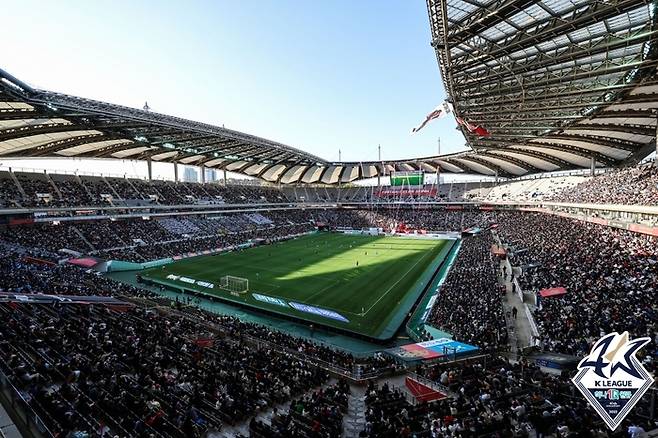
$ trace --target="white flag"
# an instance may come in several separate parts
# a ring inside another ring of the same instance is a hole
[[[437,106],[433,111],[429,113],[421,124],[411,130],[412,135],[420,130],[428,123],[432,120],[444,117],[451,112],[450,104],[444,101],[441,105]]]

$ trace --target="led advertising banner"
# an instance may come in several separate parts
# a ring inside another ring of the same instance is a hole
[[[387,350],[388,353],[397,357],[403,360],[423,360],[434,359],[439,357],[448,355],[453,356],[459,356],[464,354],[476,352],[480,349],[475,346],[459,342],[446,338],[442,338],[420,343],[405,345]]]
[[[394,172],[390,177],[390,186],[422,186],[424,183],[424,176],[423,172]]]

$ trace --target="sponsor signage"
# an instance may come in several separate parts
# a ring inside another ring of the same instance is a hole
[[[424,176],[423,172],[414,171],[412,172],[397,172],[393,173],[390,177],[390,186],[422,186],[424,181]]]
[[[410,361],[413,360],[428,360],[450,355],[457,356],[477,351],[479,348],[475,346],[455,341],[448,338],[441,338],[420,343],[405,345],[387,350],[387,352],[404,360]]]
[[[293,308],[299,311],[312,314],[339,321],[349,323],[349,320],[340,314],[334,311],[317,307],[299,303],[294,302],[290,302],[289,305]]]
[[[180,281],[189,284],[195,284],[204,288],[215,288],[213,283],[200,280],[196,280],[188,277],[185,277],[173,274],[169,274],[165,279],[176,281]]]
[[[288,306],[287,302],[281,299],[255,293],[252,293],[253,298],[258,301],[278,306],[284,307],[288,307]]]
[[[376,192],[376,196],[380,197],[397,196],[434,196],[437,194],[437,190],[434,186],[433,188],[406,189],[383,189]]]

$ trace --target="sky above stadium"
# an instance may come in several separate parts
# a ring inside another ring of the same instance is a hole
[[[409,131],[446,98],[434,52],[431,46],[426,6],[423,0],[333,0],[329,2],[286,0],[157,2],[153,1],[72,1],[50,2],[25,0],[3,3],[4,22],[0,28],[0,67],[35,87],[141,108],[147,100],[151,110],[236,129],[297,147],[330,160],[337,160],[339,148],[345,161],[377,160],[377,146],[381,143],[383,160],[437,154],[437,141],[440,137],[442,154],[464,150],[464,140],[452,116],[434,121],[412,137]]]

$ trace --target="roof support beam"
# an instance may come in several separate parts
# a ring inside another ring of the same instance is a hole
[[[48,156],[58,151],[73,147],[95,142],[107,140],[111,140],[114,138],[101,134],[93,134],[76,136],[65,139],[50,142],[34,148],[27,152],[27,156],[36,157]],[[21,151],[25,154],[26,154],[26,151]]]
[[[36,135],[79,130],[88,128],[83,128],[70,124],[52,124],[44,123],[42,124],[26,125],[24,126],[0,130],[0,141],[4,141],[24,137]]]
[[[619,149],[634,152],[642,145],[639,143],[617,139],[610,137],[603,137],[588,135],[581,135],[575,134],[564,133],[557,135],[551,135],[542,139],[559,143],[560,140],[580,141],[599,145],[615,149]]]
[[[498,80],[502,80],[526,73],[535,72],[548,67],[571,61],[579,60],[633,45],[640,45],[644,42],[652,39],[657,35],[658,31],[651,30],[651,24],[628,36],[622,37],[615,34],[608,34],[603,41],[597,40],[593,42],[589,37],[577,42],[572,42],[568,40],[563,44],[559,45],[550,52],[538,52],[532,61],[521,59],[504,66],[495,67],[484,64],[479,64],[482,68],[478,70],[463,68],[456,63],[454,77],[458,80],[463,77],[466,84],[471,85],[489,81],[492,75],[496,76]]]
[[[653,62],[639,61],[630,63],[614,65],[614,61],[607,61],[606,63],[592,67],[591,66],[579,67],[558,72],[548,72],[544,74],[542,78],[537,79],[533,78],[531,79],[523,78],[523,82],[513,85],[505,86],[499,82],[494,89],[494,86],[483,91],[481,87],[473,86],[465,87],[455,86],[458,96],[467,95],[469,99],[475,99],[490,96],[497,96],[515,93],[521,93],[525,90],[533,90],[533,93],[537,93],[542,90],[547,89],[551,90],[554,85],[558,85],[564,83],[565,79],[569,79],[571,89],[575,86],[577,81],[585,79],[584,85],[590,87],[596,78],[616,73],[621,73],[629,71],[636,67],[650,65],[656,65],[658,62]]]
[[[498,0],[489,5],[477,9],[467,17],[461,20],[458,27],[454,27],[449,33],[449,41],[453,44],[458,44],[486,29],[504,21],[506,17],[512,15],[537,2],[539,0]]]
[[[44,119],[51,118],[49,115],[45,115],[37,110],[31,110],[9,109],[2,109],[0,112],[0,120],[21,120],[40,119],[40,118]]]
[[[128,140],[125,142],[116,144],[98,149],[82,154],[83,156],[95,158],[101,158],[110,157],[114,153],[125,150],[130,149],[141,146],[134,141]]]
[[[486,152],[479,152],[478,156],[488,157],[508,162],[527,171],[527,173],[533,173],[542,172],[543,170],[538,168],[531,164],[525,161],[523,161],[515,157],[498,155],[494,154],[490,154]]]
[[[485,160],[480,159],[477,155],[473,154],[469,154],[465,156],[455,157],[465,161],[469,161],[480,165],[490,169],[494,171],[497,176],[509,177],[514,176],[499,166],[495,164]],[[470,173],[474,171],[473,169],[470,169]]]
[[[510,148],[510,150],[523,150],[523,146],[528,146],[535,147],[562,152],[566,152],[580,156],[588,159],[594,156],[596,160],[607,166],[613,166],[618,163],[616,160],[600,153],[590,150],[570,145],[558,144],[560,145],[541,143],[528,143],[530,144],[521,145],[517,148]]]
[[[501,38],[486,45],[480,49],[481,55],[474,57],[468,62],[460,66],[460,68],[467,68],[475,64],[498,58],[503,55],[524,49],[547,40],[574,30],[586,27],[612,17],[626,13],[644,4],[644,0],[619,0],[607,2],[594,2],[584,9],[578,10],[574,8],[567,12],[570,16],[551,17],[531,23],[511,36]]]
[[[536,151],[523,149],[510,148],[502,149],[493,149],[490,151],[499,151],[503,152],[514,153],[527,156],[541,160],[552,164],[558,167],[563,169],[568,168],[572,166],[572,164],[568,162],[557,157]],[[492,153],[492,155],[498,156],[498,154]]]

